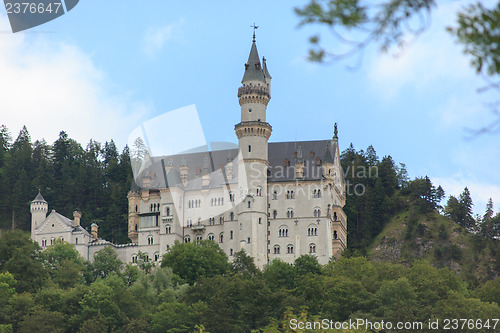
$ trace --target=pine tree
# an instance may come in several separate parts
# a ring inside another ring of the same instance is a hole
[[[460,215],[459,219],[457,223],[462,226],[469,229],[474,227],[474,221],[472,209],[473,203],[471,198],[470,193],[467,187],[465,187],[459,198],[460,208]]]
[[[371,144],[367,149],[366,154],[365,154],[367,162],[369,166],[375,166],[379,163],[379,159],[373,146]]]
[[[489,238],[493,238],[495,234],[494,228],[493,225],[493,213],[494,215],[493,207],[493,203],[492,198],[490,198],[486,206],[486,211],[481,220],[480,219],[479,231],[482,236]]]

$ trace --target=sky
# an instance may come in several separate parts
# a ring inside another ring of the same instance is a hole
[[[122,150],[129,136],[141,124],[154,124],[154,119],[170,111],[195,107],[199,120],[187,118],[180,128],[202,127],[205,141],[237,142],[233,127],[240,119],[237,93],[251,46],[253,22],[257,23],[257,45],[260,56],[265,56],[272,79],[272,97],[267,110],[267,121],[274,127],[270,141],[319,140],[333,137],[333,123],[338,122],[341,151],[352,143],[357,150],[373,145],[379,157],[390,155],[397,162],[405,163],[411,178],[428,175],[436,186],[441,184],[447,195],[459,195],[466,185],[471,190],[475,213],[483,214],[487,200],[492,196],[496,212],[500,206],[500,177],[497,171],[500,164],[500,133],[471,137],[466,130],[480,128],[494,119],[486,104],[498,98],[494,93],[477,93],[486,84],[469,65],[470,60],[444,28],[455,24],[455,14],[467,1],[444,1],[433,13],[426,31],[398,52],[381,53],[376,47],[369,47],[363,52],[360,63],[356,57],[323,65],[308,62],[306,58],[309,47],[308,37],[319,32],[328,46],[337,47],[327,30],[317,26],[300,27],[293,8],[307,2],[286,0],[241,2],[237,1],[176,1],[152,0],[141,3],[123,0],[81,1],[74,9],[55,20],[24,32],[12,34],[4,8],[0,10],[0,123],[7,126],[15,139],[23,125],[27,126],[33,141],[41,138],[52,144],[62,129],[85,147],[90,139],[104,142],[113,139]]]

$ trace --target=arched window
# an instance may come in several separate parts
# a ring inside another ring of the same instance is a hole
[[[279,237],[288,237],[288,227],[284,225],[283,225],[279,227]]]
[[[208,235],[208,239],[212,241],[216,240],[215,239],[215,237],[213,233],[211,233]]]
[[[219,223],[222,224],[224,223],[224,218],[225,217],[221,216],[219,218]]]
[[[138,212],[138,205],[135,205],[135,212]]]
[[[262,224],[262,219],[263,218],[259,217],[258,222],[260,224]]]
[[[276,219],[277,217],[277,210],[273,210],[273,218]]]
[[[138,226],[139,225],[135,224],[135,231],[138,231]]]
[[[289,167],[290,165],[290,161],[287,159],[285,159],[284,162],[284,167]]]
[[[294,216],[294,214],[293,209],[289,208],[287,211],[287,218],[293,218]]]
[[[313,190],[313,198],[317,198],[317,190],[315,190],[317,189]]]
[[[256,189],[256,195],[258,196],[262,196],[262,187],[258,186]]]
[[[334,231],[333,236],[334,239],[337,239],[338,237],[337,231]]]
[[[233,250],[231,247],[230,252],[230,256],[233,256]]]
[[[317,225],[313,224],[312,224],[308,226],[307,235],[310,236],[317,236]]]
[[[202,240],[202,236],[201,235],[197,235],[199,236],[196,236],[196,243],[199,244],[200,244],[201,240]]]
[[[159,253],[157,252],[155,253],[154,254],[154,260],[156,263],[159,259]]]
[[[165,230],[166,230],[166,234],[170,234],[171,232],[171,226],[170,225],[166,225]]]
[[[42,239],[42,246],[46,247],[47,245],[47,240],[46,239]]]
[[[273,248],[274,254],[280,254],[280,247],[279,245],[275,245]]]
[[[132,263],[137,263],[137,256],[138,255],[134,254],[132,256]]]
[[[338,213],[334,212],[333,217],[334,217],[334,221],[337,221],[337,214]]]
[[[231,202],[234,202],[234,193],[233,192],[229,192],[229,197]]]
[[[248,201],[248,208],[251,208],[251,201]]]
[[[230,220],[233,221],[234,219],[234,213],[232,212],[230,212]]]
[[[149,235],[147,239],[148,245],[153,245],[153,236],[151,235]]]
[[[223,233],[222,231],[219,235],[219,243],[223,243]]]
[[[290,199],[295,199],[295,194],[293,190],[291,191],[290,192]]]
[[[313,243],[312,242],[309,246],[309,253],[316,253],[316,245]]]
[[[322,162],[320,158],[318,156],[315,161],[315,165],[317,166],[321,166]]]
[[[171,215],[170,212],[170,207],[166,207],[166,216],[170,216]]]
[[[278,195],[277,192],[278,191],[273,191],[272,200],[277,200]]]
[[[316,217],[320,217],[321,215],[321,209],[319,207],[315,207],[314,210],[313,214],[315,218]]]
[[[230,239],[233,239],[233,232],[231,229],[230,234]]]
[[[191,239],[189,235],[186,235],[184,238],[184,243],[190,243],[191,241]]]
[[[294,249],[293,245],[289,244],[288,246],[287,244],[287,252],[288,254],[292,254],[294,253]]]

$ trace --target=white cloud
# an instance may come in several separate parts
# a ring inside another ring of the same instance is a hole
[[[112,95],[106,89],[105,75],[95,67],[90,56],[76,46],[50,40],[50,35],[4,34],[0,36],[0,90],[2,95],[0,99],[0,122],[8,127],[14,139],[23,125],[27,126],[33,140],[45,138],[49,144],[56,139],[61,130],[65,130],[71,138],[75,139],[84,145],[91,139],[102,141],[113,139],[121,145],[125,144],[128,131],[151,111],[152,107],[149,103],[135,102],[130,99]],[[0,16],[0,30],[9,30],[7,18]]]
[[[145,34],[143,38],[143,51],[150,57],[155,57],[164,47],[166,42],[173,39],[178,38],[180,31],[179,27],[184,23],[184,19],[181,19],[177,22],[159,27],[149,27]]]
[[[432,181],[435,186],[441,185],[445,191],[447,197],[450,195],[457,197],[462,193],[465,187],[469,188],[474,205],[473,209],[475,214],[484,214],[487,201],[491,198],[496,206],[494,206],[496,212],[500,212],[500,186],[479,181],[472,175],[455,174],[454,176],[443,178],[432,178]]]
[[[385,53],[373,57],[374,61],[369,72],[369,77],[372,82],[372,89],[382,97],[389,100],[399,96],[401,89],[408,87],[423,95],[440,89],[442,83],[465,81],[472,87],[479,81],[470,65],[468,58],[462,54],[461,46],[456,44],[452,35],[444,29],[454,24],[456,12],[460,7],[459,1],[454,3],[440,4],[433,14],[429,29],[425,31],[405,48],[396,56]]]

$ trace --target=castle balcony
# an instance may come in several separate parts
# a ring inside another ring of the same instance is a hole
[[[251,94],[262,96],[270,97],[269,89],[265,86],[245,85],[246,86],[239,87],[238,90],[238,97],[240,97],[244,95],[253,95]]]
[[[235,131],[238,138],[239,139],[244,136],[262,136],[269,140],[272,130],[272,128],[270,124],[266,122],[256,121],[244,121],[246,122],[241,122],[235,125]]]
[[[194,231],[204,231],[205,229],[205,225],[203,224],[196,224],[189,227]]]
[[[166,223],[173,222],[174,218],[173,220],[173,216],[164,216],[166,215],[162,216],[163,223],[164,222]]]

